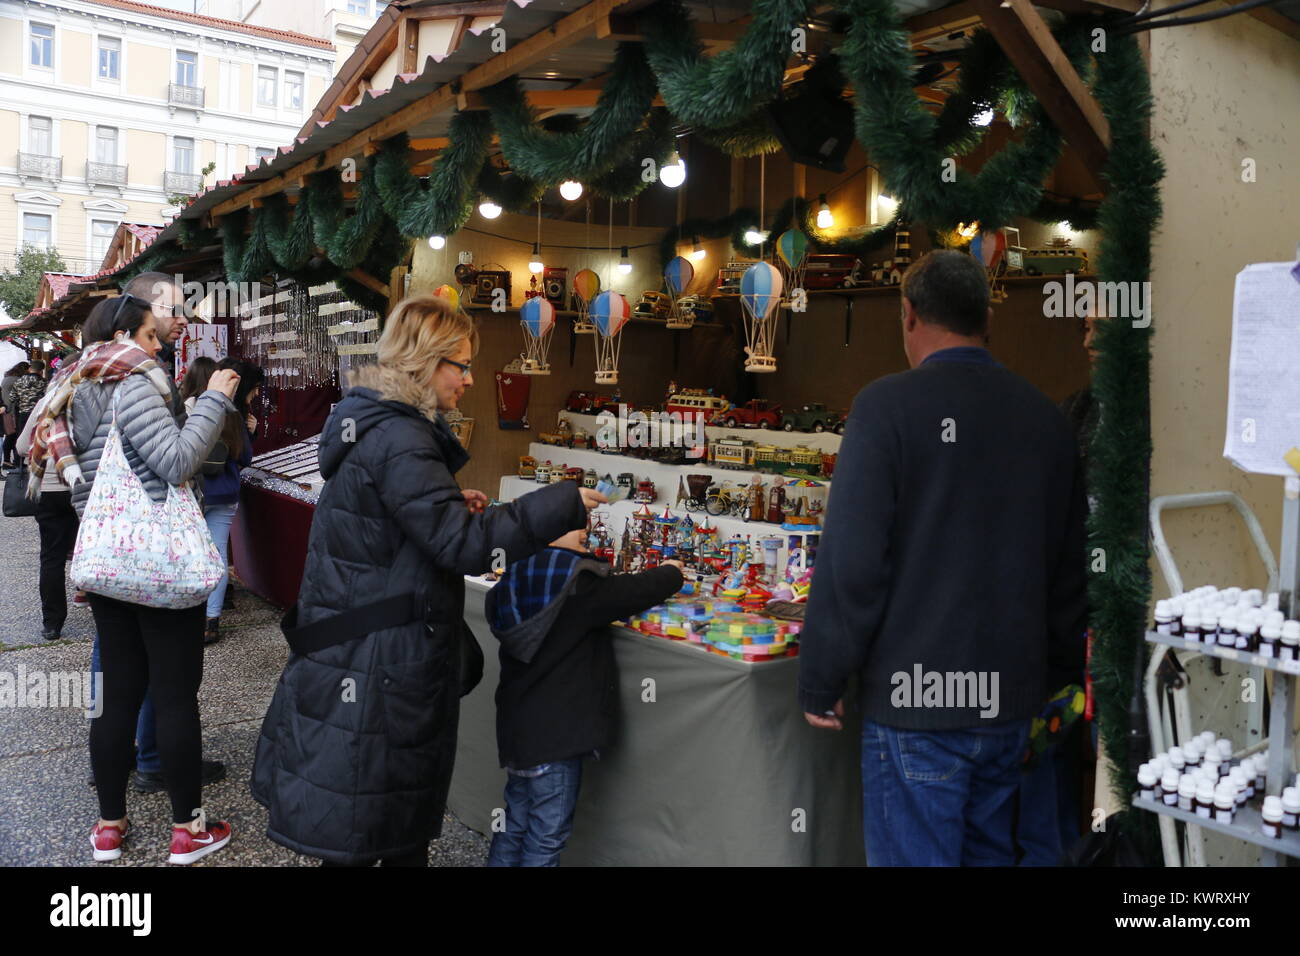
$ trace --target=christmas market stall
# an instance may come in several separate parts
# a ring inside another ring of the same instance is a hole
[[[1112,571],[1091,576],[1095,710],[1105,752],[1103,784],[1123,807],[1136,788],[1128,715],[1151,592],[1146,507],[1151,462],[1150,301],[1146,321],[1100,321],[1087,352],[1074,284],[1148,282],[1164,164],[1152,145],[1148,35],[1133,29],[1140,0],[961,0],[830,0],[443,3],[390,3],[293,142],[238,177],[202,192],[136,257],[99,280],[100,288],[154,268],[221,285],[202,288],[201,312],[216,332],[195,333],[267,369],[271,429],[247,472],[232,546],[236,571],[247,586],[283,606],[295,601],[314,503],[323,485],[314,454],[321,426],[355,366],[374,361],[385,315],[408,293],[436,293],[477,318],[481,345],[453,428],[472,457],[457,479],[501,503],[565,479],[601,490],[610,500],[591,514],[588,546],[621,573],[681,559],[693,573],[682,595],[610,630],[620,669],[620,742],[589,769],[566,863],[861,863],[860,750],[852,712],[840,735],[813,731],[794,703],[800,629],[829,500],[855,494],[834,477],[849,405],[865,383],[908,367],[898,326],[900,278],[911,262],[933,248],[963,249],[984,266],[995,314],[988,344],[996,358],[1059,403],[1087,388],[1107,413],[1089,424],[1090,539]],[[483,683],[464,700],[450,809],[470,827],[491,833],[503,783],[493,731],[496,645],[483,616],[495,574],[468,579],[466,618],[490,661]]]

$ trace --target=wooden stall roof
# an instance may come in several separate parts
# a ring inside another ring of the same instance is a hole
[[[223,180],[199,193],[177,218],[215,225],[222,217],[280,192],[293,200],[306,176],[351,158],[360,164],[377,143],[403,132],[409,135],[415,148],[415,169],[422,172],[447,141],[448,125],[456,110],[480,107],[475,92],[515,75],[533,104],[543,111],[587,115],[593,107],[621,40],[635,39],[635,14],[654,0],[497,0],[493,2],[410,1],[390,4],[317,104],[310,120],[295,140],[232,179]],[[1099,108],[1052,40],[1037,7],[1070,11],[1136,11],[1142,0],[1038,0],[1038,7],[1025,0],[964,0],[944,6],[941,0],[900,0],[914,47],[934,45],[955,51],[974,26],[987,25],[1063,131],[1067,141],[1095,172],[1108,150],[1108,132]],[[377,51],[397,49],[413,21],[493,16],[509,38],[505,52],[494,52],[490,31],[461,30],[447,56],[427,56],[417,71],[398,73],[388,90],[363,89],[357,83],[376,67]],[[712,49],[721,49],[741,35],[749,22],[751,4],[740,0],[687,0],[703,42]],[[89,279],[87,285],[103,289],[131,261],[115,262],[111,271]],[[180,227],[173,221],[153,241],[172,240]],[[829,5],[815,10],[814,22],[829,12]],[[220,255],[216,249],[205,251],[211,261]]]

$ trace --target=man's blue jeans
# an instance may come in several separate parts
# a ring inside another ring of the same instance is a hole
[[[162,773],[161,757],[157,747],[156,734],[156,719],[151,694],[146,693],[141,705],[136,727],[137,771],[141,773],[158,774]],[[101,673],[99,636],[97,632],[92,649],[92,674]]]
[[[491,867],[519,866],[556,867],[570,835],[582,777],[582,758],[574,758],[541,765],[541,772],[534,776],[509,775],[505,791],[506,830],[494,834],[487,863]]]
[[[1020,782],[1020,765],[1030,726],[1027,720],[952,731],[920,731],[892,728],[864,719],[862,761],[864,832],[867,861],[870,866],[1014,866],[1013,828],[1014,798]]]

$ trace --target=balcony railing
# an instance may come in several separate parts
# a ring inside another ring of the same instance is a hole
[[[60,181],[62,174],[62,157],[44,155],[26,152],[18,152],[18,174],[24,181],[29,178],[43,179],[52,182]]]
[[[127,184],[127,166],[88,161],[86,165],[86,180],[88,184],[108,185],[122,187]]]
[[[73,257],[60,255],[65,268],[61,271],[77,275],[86,275],[93,274],[99,271],[103,256],[97,258]],[[7,272],[16,269],[21,250],[13,252],[0,252],[0,272]]]
[[[203,177],[197,174],[167,171],[164,174],[164,190],[168,195],[177,194],[194,195],[201,190],[203,183]]]
[[[169,82],[168,95],[168,102],[171,107],[183,107],[201,109],[205,106],[205,92],[203,88],[188,86]]]

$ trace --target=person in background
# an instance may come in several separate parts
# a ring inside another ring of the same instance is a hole
[[[268,808],[268,838],[333,866],[427,866],[429,842],[440,835],[456,751],[460,698],[482,678],[482,653],[463,619],[465,574],[483,574],[501,556],[508,563],[525,558],[572,529],[585,527],[587,511],[607,498],[572,481],[548,485],[507,504],[489,507],[484,492],[459,487],[454,476],[470,459],[444,418],[473,384],[471,360],[479,338],[472,319],[437,296],[417,294],[398,303],[383,325],[376,363],[355,371],[348,393],[332,412],[321,433],[319,459],[325,482],[312,521],[296,616],[285,622],[291,652],[262,726],[252,778],[252,796]],[[350,678],[355,694],[340,693],[339,679]]]
[[[1062,414],[1036,388],[998,364],[984,347],[991,312],[986,271],[976,259],[955,249],[930,252],[909,267],[901,286],[902,337],[911,370],[876,380],[857,393],[846,427],[808,604],[799,655],[798,702],[813,727],[841,730],[844,692],[851,675],[860,674],[864,835],[869,865],[1014,865],[1013,814],[1029,726],[1052,691],[1078,679],[1082,668],[1087,610],[1083,479],[1074,438]],[[939,675],[941,693],[936,695],[930,673]]]
[[[230,369],[240,376],[240,383],[233,400],[236,411],[227,415],[218,444],[224,451],[224,460],[219,466],[205,471],[203,510],[206,522],[227,569],[221,580],[208,599],[204,638],[205,643],[215,643],[219,638],[220,617],[229,583],[229,540],[231,527],[239,504],[240,472],[251,463],[253,438],[258,422],[249,409],[257,397],[265,374],[255,364],[228,357],[196,373],[192,365],[181,391],[188,410],[202,389],[197,380],[219,368]],[[211,363],[212,359],[198,358],[195,363]],[[191,384],[190,375],[195,375],[195,382]]]
[[[128,827],[124,794],[134,757],[132,745],[140,704],[151,689],[157,716],[158,747],[173,812],[169,862],[186,865],[224,847],[232,837],[229,823],[207,819],[202,810],[201,731],[197,695],[202,673],[201,604],[182,609],[154,608],[93,594],[89,597],[101,647],[102,689],[101,713],[91,724],[91,752],[101,815],[90,836],[95,861],[118,859]],[[127,294],[95,306],[111,312],[112,341],[89,349],[78,364],[70,409],[34,432],[33,457],[39,462],[51,453],[72,492],[73,505],[82,516],[111,429],[120,433],[124,458],[153,501],[165,502],[169,487],[186,483],[198,469],[216,439],[239,380],[233,372],[216,372],[183,429],[177,426],[169,404],[170,388],[165,374],[152,359],[159,349],[150,302]]]
[[[184,413],[175,382],[175,351],[177,343],[187,328],[188,320],[185,301],[176,277],[162,272],[144,272],[130,280],[123,290],[124,294],[137,296],[150,302],[155,319],[160,346],[157,362],[166,372],[171,385],[173,411],[182,419],[178,424],[183,424]]]
[[[661,603],[680,590],[683,582],[681,561],[670,560],[642,573],[612,576],[609,564],[588,552],[584,528],[566,534],[539,552],[509,566],[487,597],[486,616],[500,644],[500,681],[496,695],[499,760],[509,776],[505,791],[506,829],[493,835],[487,866],[557,866],[572,829],[585,757],[598,755],[613,743],[618,709],[618,677],[608,625]]]
[[[39,588],[42,608],[43,640],[60,640],[68,611],[66,588],[66,565],[74,547],[79,523],[77,514],[71,503],[71,490],[61,479],[55,461],[47,454],[42,477],[28,493],[37,497],[36,521],[40,535]],[[15,447],[20,457],[29,455],[34,428],[44,419],[46,407],[67,385],[80,353],[72,353],[64,358],[59,373],[54,376],[42,398],[29,416]]]
[[[15,456],[15,445],[20,432],[17,425],[16,399],[12,390],[19,378],[29,372],[29,363],[21,360],[9,369],[0,382],[0,397],[4,410],[4,422],[3,463],[4,467],[15,467],[18,463]]]
[[[152,694],[147,691],[139,709],[136,732],[137,752],[134,788],[143,793],[160,793],[166,788],[157,741],[155,711]],[[184,315],[177,318],[174,314],[180,299],[179,291],[173,278],[161,273],[144,273],[126,287],[140,287],[149,295],[157,294],[157,301],[146,297],[141,300],[148,303],[156,326],[166,326],[169,335],[177,322],[184,323]],[[112,340],[117,330],[113,322],[117,314],[113,309],[96,306],[82,326],[83,345]],[[220,781],[226,774],[225,764],[221,761],[204,758],[201,765],[202,782],[204,786]],[[165,372],[171,401],[170,405],[177,427],[183,427],[186,420],[186,411],[171,375]],[[97,633],[92,652],[92,672],[100,671],[100,641]],[[92,444],[87,453],[97,456],[102,447]]]
[[[16,429],[19,435],[25,429],[29,416],[46,391],[46,383],[44,376],[45,366],[43,362],[37,360],[30,363],[27,372],[18,377],[11,390],[16,416]],[[15,438],[15,449],[17,461],[20,465],[24,456],[16,451],[17,438]]]

